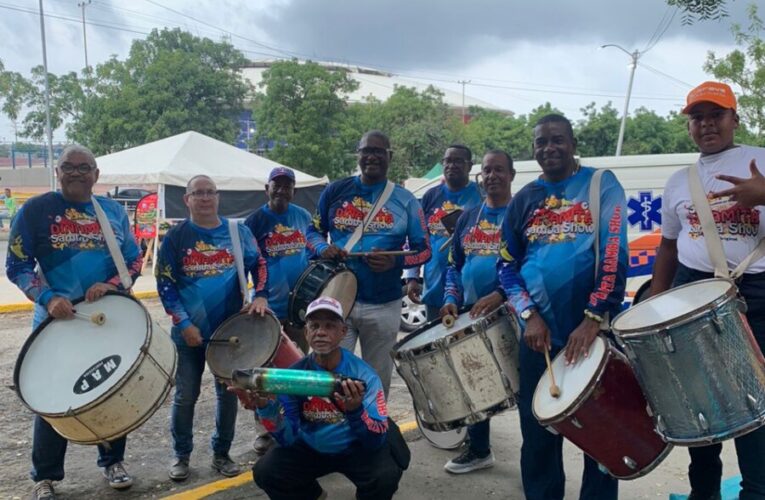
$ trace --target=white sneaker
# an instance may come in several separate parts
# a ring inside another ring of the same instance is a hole
[[[479,457],[474,454],[472,450],[468,449],[460,455],[451,460],[445,464],[444,469],[448,472],[455,474],[460,474],[491,467],[494,465],[494,459],[493,452],[491,452],[485,457]]]

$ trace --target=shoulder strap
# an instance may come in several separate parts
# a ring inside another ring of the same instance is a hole
[[[107,246],[108,250],[117,269],[123,287],[127,290],[131,288],[133,284],[133,280],[128,271],[124,258],[118,244],[110,221],[94,195],[90,198],[93,204],[96,216]],[[130,237],[128,234],[124,237]]]
[[[250,297],[248,292],[247,281],[244,269],[242,246],[239,234],[238,225],[237,221],[229,219],[228,223],[232,246],[232,250],[235,262],[240,289],[243,299],[244,304],[250,304]]]
[[[715,277],[726,278],[730,277],[727,262],[722,244],[712,212],[699,175],[697,166],[690,166],[686,168],[689,186],[692,201],[700,222],[707,249],[714,271]]]
[[[388,180],[383,190],[372,208],[363,221],[355,230],[344,246],[345,251],[350,252],[356,244],[361,238],[368,226],[390,197],[396,185],[392,181]]]

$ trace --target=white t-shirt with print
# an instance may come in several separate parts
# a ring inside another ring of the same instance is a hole
[[[711,262],[698,218],[691,199],[687,171],[683,168],[672,175],[666,184],[662,205],[662,237],[677,240],[679,262],[688,267],[700,271],[713,272],[714,268]],[[765,235],[765,228],[760,222],[765,215],[765,207],[759,206],[753,209],[744,208],[727,197],[709,200],[730,270],[734,269],[756,246]],[[751,175],[749,168],[750,160],[755,159],[760,172],[765,172],[765,148],[741,145],[716,154],[701,156],[694,168],[698,168],[704,190],[708,194],[733,187],[730,183],[716,179],[715,175],[724,174],[749,179]],[[745,273],[757,273],[765,271],[765,257],[751,264]]]

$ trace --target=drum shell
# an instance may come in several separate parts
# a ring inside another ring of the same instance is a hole
[[[736,288],[731,282],[729,290],[711,303],[700,305],[698,309],[673,321],[648,328],[624,330],[613,329],[617,339],[627,355],[654,412],[657,430],[667,442],[683,446],[703,446],[737,437],[758,428],[765,423],[765,362],[737,298]],[[721,280],[714,279],[695,282],[663,293],[647,300],[657,300],[663,295],[688,286],[703,286],[705,282],[717,282]],[[613,324],[618,324],[618,315]]]
[[[88,404],[64,413],[45,413],[26,406],[42,417],[62,436],[72,442],[80,444],[100,444],[107,441],[113,441],[135,430],[151,417],[164,401],[174,383],[174,378],[177,365],[177,353],[171,337],[157,324],[152,321],[144,307],[145,315],[146,339],[139,355],[130,368],[110,390]],[[42,323],[35,332],[39,332],[52,320],[49,319]],[[136,300],[126,295],[109,292],[108,295],[121,295],[127,300]],[[26,350],[22,349],[17,365],[17,371]],[[28,344],[34,341],[35,333],[27,340]],[[26,403],[20,393],[21,400]],[[78,304],[81,300],[73,302]]]
[[[358,287],[355,275],[345,264],[331,260],[318,260],[311,263],[297,280],[294,288],[290,293],[288,308],[288,316],[290,323],[298,327],[305,326],[305,313],[309,304],[320,296],[330,296],[336,299],[342,304],[345,318],[349,315],[357,297]],[[342,274],[349,278],[349,287],[353,290],[343,290],[348,296],[340,296],[336,293],[327,293],[331,280]]]
[[[423,427],[435,431],[446,431],[482,421],[501,411],[515,406],[515,394],[519,391],[518,327],[514,317],[508,314],[503,307],[484,317],[476,319],[468,328],[450,331],[444,336],[420,348],[406,350],[406,342],[440,324],[440,320],[430,322],[398,343],[392,353],[397,370],[409,388],[419,420]]]
[[[541,425],[551,427],[586,453],[604,467],[613,477],[624,480],[642,477],[657,466],[671,450],[672,446],[663,441],[655,430],[654,423],[649,413],[646,400],[627,359],[609,345],[596,377],[587,388],[566,411],[555,417],[539,421]],[[535,391],[549,391],[549,384],[540,384]]]
[[[280,334],[280,343],[270,362],[270,365],[277,368],[288,368],[295,363],[304,357],[304,354],[292,340],[282,331]]]

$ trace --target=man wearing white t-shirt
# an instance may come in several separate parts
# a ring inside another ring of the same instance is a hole
[[[736,98],[728,85],[717,82],[704,82],[687,95],[687,104],[682,112],[688,116],[688,129],[701,154],[696,166],[712,210],[729,269],[733,269],[754,249],[765,234],[765,225],[759,224],[765,213],[764,206],[745,206],[739,203],[728,182],[732,177],[749,178],[758,165],[765,165],[765,148],[734,144],[734,133],[740,122],[736,110]],[[713,277],[714,267],[709,256],[698,216],[691,199],[687,169],[682,169],[671,176],[665,187],[662,211],[662,239],[655,263],[651,288],[652,295],[683,284]],[[742,479],[740,499],[765,499],[765,426],[734,440]],[[722,468],[720,457],[722,443],[689,449],[690,456],[689,477],[692,490],[688,500],[719,499]],[[765,258],[752,262],[737,285],[748,306],[747,318],[760,348],[765,350]]]

